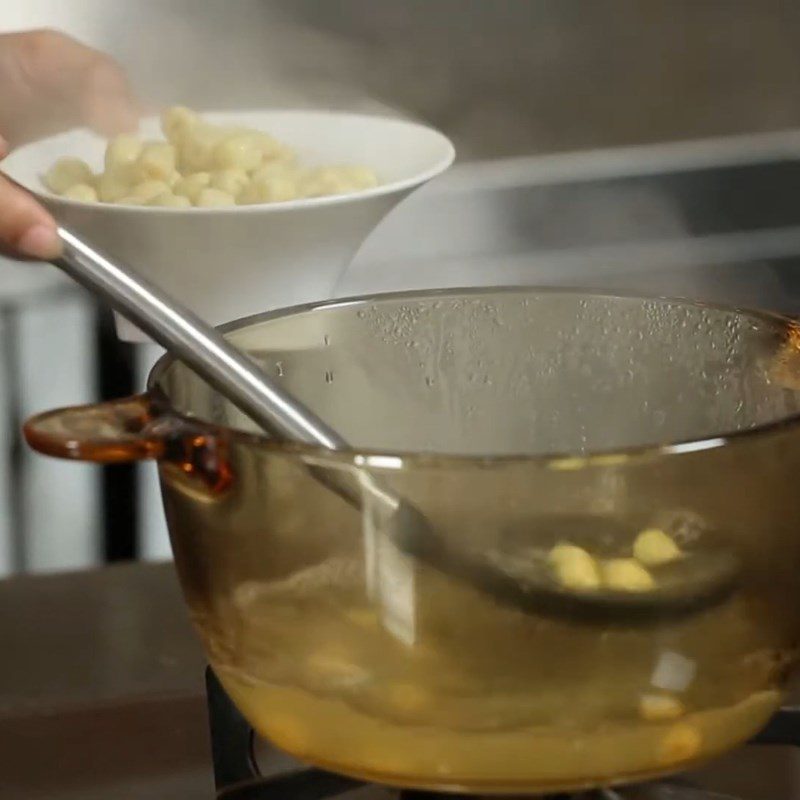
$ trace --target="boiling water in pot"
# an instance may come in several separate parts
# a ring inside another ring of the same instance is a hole
[[[583,786],[673,771],[750,737],[779,704],[788,666],[795,660],[800,619],[793,602],[798,586],[800,497],[790,476],[800,472],[800,448],[790,428],[739,438],[725,447],[715,436],[749,430],[799,412],[798,394],[787,384],[784,323],[681,304],[526,291],[348,303],[254,324],[233,336],[322,417],[357,445],[389,451],[360,457],[359,467],[373,470],[414,503],[453,546],[497,548],[510,528],[522,546],[543,547],[531,519],[549,519],[548,543],[572,536],[565,520],[576,515],[634,532],[673,512],[706,521],[744,566],[735,594],[713,608],[681,620],[628,628],[522,614],[395,551],[363,518],[313,481],[295,455],[234,443],[229,454],[236,481],[230,495],[215,501],[198,495],[181,474],[162,466],[165,504],[183,587],[219,678],[257,730],[300,758],[349,773],[409,785],[527,791]],[[248,430],[248,423],[178,366],[157,378],[174,405],[201,417]],[[524,455],[506,459],[416,459],[403,452]],[[668,456],[659,445],[689,442]],[[529,456],[559,453],[552,461]],[[329,468],[348,468],[333,458]]]
[[[382,781],[413,774],[425,785],[449,780],[501,787],[526,782],[533,771],[542,784],[563,784],[565,775],[580,776],[580,783],[670,769],[732,745],[769,717],[780,701],[779,685],[790,654],[772,646],[774,632],[760,627],[758,614],[741,599],[702,618],[657,632],[658,647],[654,647],[654,631],[596,630],[504,611],[461,586],[430,572],[417,575],[418,630],[413,643],[400,641],[383,627],[380,613],[364,594],[362,569],[357,559],[331,559],[274,585],[242,584],[227,601],[233,606],[229,623],[248,646],[247,657],[227,651],[228,633],[209,639],[218,675],[261,732],[292,753],[316,761],[323,752],[325,764]]]

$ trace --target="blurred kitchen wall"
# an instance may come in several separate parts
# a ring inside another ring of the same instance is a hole
[[[179,102],[201,108],[273,105],[325,105],[422,117],[446,130],[456,141],[462,161],[800,127],[800,10],[795,3],[769,0],[355,0],[0,0],[0,31],[46,26],[58,28],[113,54],[125,64],[144,96],[155,104]],[[84,296],[32,267],[12,269],[5,263],[0,270],[0,305],[10,310],[22,413],[95,398],[93,309]],[[13,422],[0,435],[0,496],[19,490],[19,481],[8,478],[21,464],[26,473],[20,510],[30,532],[23,561],[15,556],[19,535],[6,514],[0,527],[0,571],[77,567],[95,563],[100,555],[96,472],[90,468],[19,454],[19,441],[8,441]],[[168,549],[154,484],[143,484],[142,556],[166,556]],[[6,389],[0,392],[0,414],[12,420]],[[141,353],[140,381],[154,353]],[[46,304],[53,291],[60,295],[57,305]]]
[[[112,52],[127,65],[142,90],[155,102],[180,102],[201,107],[321,103],[376,110],[391,108],[429,120],[455,137],[462,157],[484,157],[585,148],[780,129],[800,124],[800,5],[784,0],[448,0],[140,0],[134,3],[117,0],[2,0],[0,22],[5,29],[35,25],[56,25]]]

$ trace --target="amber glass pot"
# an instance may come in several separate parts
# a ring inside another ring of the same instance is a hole
[[[234,701],[258,731],[299,758],[340,772],[406,786],[505,792],[547,791],[626,781],[682,769],[745,741],[774,713],[797,657],[800,632],[800,338],[790,320],[681,302],[523,289],[492,289],[358,298],[275,313],[228,326],[229,336],[354,445],[347,454],[274,443],[181,364],[164,357],[151,373],[147,395],[103,405],[52,412],[29,421],[25,434],[34,448],[51,455],[104,462],[157,459],[177,572],[209,660]],[[582,527],[604,552],[627,558],[636,532],[655,525],[681,545],[711,528],[742,566],[734,591],[712,607],[679,618],[631,626],[524,613],[401,553],[371,525],[368,513],[344,502],[316,479],[308,468],[371,472],[414,503],[449,541],[501,549],[509,536],[535,553]],[[625,534],[608,540],[609,521]]]

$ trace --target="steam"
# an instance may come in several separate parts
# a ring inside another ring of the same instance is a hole
[[[132,36],[130,31],[117,33],[112,51],[125,63],[146,99],[158,104],[181,104],[200,109],[234,109],[268,107],[320,107],[368,113],[412,116],[406,112],[365,92],[362,77],[369,64],[367,49],[355,46],[343,36],[318,30],[305,22],[294,20],[281,4],[238,0],[234,3],[199,3],[188,0],[175,0],[165,3],[148,0],[136,4],[141,36]]]
[[[737,4],[735,13],[724,3],[640,3],[630,0],[427,0],[238,0],[226,3],[195,0],[142,0],[126,4],[98,3],[97,14],[106,17],[104,42],[127,64],[146,93],[162,102],[181,102],[201,107],[308,105],[419,116],[453,137],[462,158],[559,152],[779,129],[800,125],[796,85],[798,12],[792,5],[771,0],[750,0]]]
[[[239,0],[221,3],[193,0],[142,0],[115,5],[114,15],[106,15],[104,43],[126,65],[145,96],[160,104],[183,103],[197,108],[322,107],[421,118],[442,129],[456,144],[460,161],[562,152],[773,129],[799,123],[795,75],[797,15],[782,4],[780,13],[763,13],[763,3],[747,2],[732,15],[724,4],[641,4],[631,0],[606,0],[596,3],[550,0]],[[519,252],[527,252],[532,238],[537,249],[655,239],[676,240],[688,231],[682,208],[656,185],[606,187],[603,204],[569,195],[563,208],[513,208],[504,213],[504,225],[522,240]],[[525,172],[526,164],[509,167]]]

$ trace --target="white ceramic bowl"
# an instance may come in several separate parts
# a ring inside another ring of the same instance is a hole
[[[264,205],[188,209],[90,204],[63,199],[46,191],[40,177],[59,156],[81,157],[98,171],[102,164],[105,141],[87,131],[72,131],[19,148],[3,162],[8,173],[41,197],[60,221],[86,236],[110,255],[127,263],[175,296],[210,323],[219,324],[262,311],[329,298],[344,271],[367,235],[401,199],[451,165],[455,151],[450,141],[436,130],[402,119],[334,112],[275,110],[203,113],[205,119],[222,125],[247,126],[269,132],[295,149],[301,162],[319,165],[358,164],[374,168],[381,182],[378,187],[357,193]],[[118,335],[131,341],[144,340],[142,333],[118,318]],[[143,121],[142,135],[162,139],[156,118]]]

